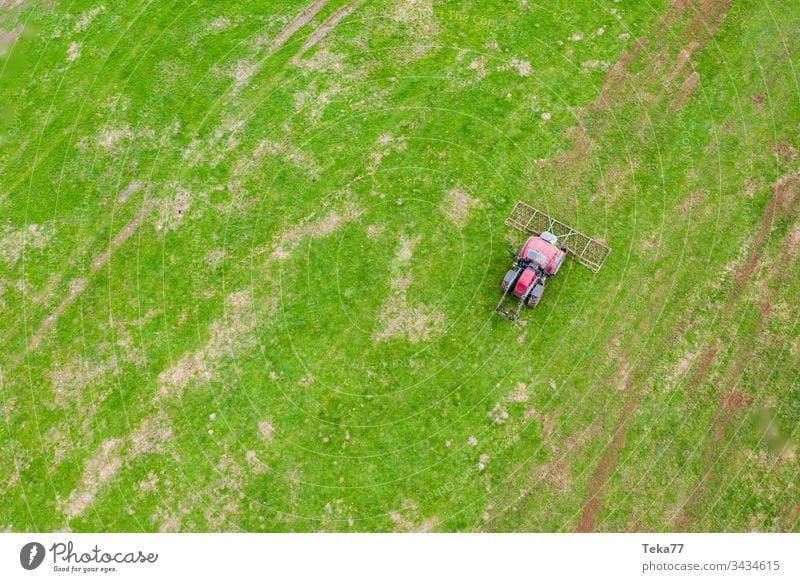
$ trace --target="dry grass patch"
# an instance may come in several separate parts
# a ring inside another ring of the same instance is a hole
[[[75,357],[64,365],[58,364],[48,373],[53,385],[53,398],[45,401],[45,405],[52,408],[76,407],[80,409],[104,401],[113,390],[109,387],[101,389],[97,386],[114,368],[113,362],[109,360],[94,361],[83,357]],[[84,402],[85,397],[89,398],[91,402]]]
[[[122,465],[122,458],[120,453],[122,446],[122,441],[115,439],[110,439],[103,442],[94,453],[85,463],[82,476],[78,485],[69,495],[63,505],[63,510],[68,519],[72,519],[82,514],[86,508],[93,504],[100,489],[110,481],[119,471]]]
[[[176,230],[180,225],[196,197],[192,192],[180,186],[176,186],[176,192],[174,196],[168,199],[159,200],[155,202],[155,228],[159,231],[165,230],[172,231]]]
[[[45,225],[31,224],[25,227],[17,228],[12,227],[8,222],[0,228],[0,261],[6,263],[9,267],[13,267],[26,251],[32,249],[43,249],[49,244],[53,237],[53,230],[50,224]]]
[[[369,173],[374,173],[381,164],[384,158],[388,156],[393,152],[401,152],[405,150],[407,146],[405,136],[401,136],[395,137],[388,133],[380,135],[376,144],[376,150],[370,154],[370,163],[368,169]]]
[[[467,223],[469,219],[469,213],[472,208],[480,208],[481,205],[480,200],[471,196],[461,188],[455,187],[448,191],[445,196],[441,206],[443,212],[448,219],[459,228],[463,228]]]
[[[280,49],[294,33],[304,26],[309,23],[312,18],[327,4],[327,0],[317,0],[299,14],[279,33],[270,45],[269,51],[274,52]]]
[[[420,515],[419,507],[416,502],[409,500],[404,500],[400,509],[389,512],[389,518],[395,526],[395,530],[401,532],[422,533],[431,532],[440,520],[434,517],[423,519]]]
[[[373,339],[378,342],[402,338],[414,343],[428,340],[444,331],[444,316],[433,307],[422,304],[414,305],[410,303],[407,294],[413,280],[412,276],[407,267],[413,256],[413,249],[420,241],[420,237],[412,237],[400,236],[400,244],[393,266],[390,296],[383,305],[379,319],[379,329],[373,335]]]
[[[225,356],[234,356],[237,350],[252,347],[256,344],[256,338],[252,333],[257,323],[257,319],[251,296],[248,291],[239,291],[228,296],[225,303],[225,311],[222,317],[211,323],[209,330],[209,337],[204,346],[197,350],[184,353],[176,363],[160,373],[159,378],[160,389],[159,393],[161,397],[180,397],[184,389],[191,383],[204,383],[210,381],[217,372]]]
[[[137,429],[130,435],[130,446],[128,452],[129,456],[133,457],[137,457],[142,454],[164,454],[166,451],[166,446],[172,436],[172,428],[169,419],[164,412],[158,412],[145,418]]]
[[[389,18],[393,21],[406,27],[409,36],[414,40],[414,44],[398,51],[401,62],[406,63],[423,57],[428,52],[435,42],[435,38],[439,32],[439,27],[434,14],[434,0],[399,0],[393,3],[393,9],[389,13]]]
[[[315,219],[313,215],[307,217],[298,224],[290,228],[276,238],[271,258],[280,261],[290,258],[291,254],[304,239],[311,238],[323,238],[332,234],[345,224],[354,220],[363,214],[363,210],[352,204],[348,204],[340,211],[335,210],[320,218]]]
[[[274,427],[272,423],[268,421],[261,421],[258,425],[258,429],[259,435],[262,441],[266,442],[270,442],[273,440],[274,432]]]
[[[267,157],[279,159],[292,166],[305,171],[312,177],[316,177],[320,174],[321,169],[317,163],[310,155],[291,143],[284,139],[279,141],[269,140],[265,140],[260,143],[253,154],[256,161],[260,161]]]

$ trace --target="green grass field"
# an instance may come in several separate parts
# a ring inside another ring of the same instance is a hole
[[[355,0],[94,3],[5,0],[0,15],[0,530],[26,531],[800,531],[800,299],[800,81],[800,11],[792,0],[552,0]],[[540,305],[514,325],[494,315],[498,286],[521,235],[502,224],[518,198],[607,243],[614,250],[598,275],[571,260],[551,282]]]

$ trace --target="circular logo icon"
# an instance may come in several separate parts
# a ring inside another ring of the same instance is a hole
[[[43,545],[37,542],[30,542],[23,546],[20,552],[20,562],[23,568],[27,570],[33,570],[40,566],[45,557],[45,549]]]

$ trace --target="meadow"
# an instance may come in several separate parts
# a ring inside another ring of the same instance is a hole
[[[791,0],[462,0],[307,0],[115,2],[4,0],[0,14],[0,531],[800,531],[800,332],[800,212],[800,12]],[[503,225],[516,200],[524,200],[614,249],[598,274],[568,260],[538,305],[513,324],[493,314],[500,282],[523,235]]]

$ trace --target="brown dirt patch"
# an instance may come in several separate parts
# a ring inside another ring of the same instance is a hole
[[[641,98],[649,100],[664,94],[666,90],[674,90],[679,94],[673,101],[673,108],[682,106],[699,84],[699,76],[694,73],[685,79],[680,87],[673,86],[693,54],[706,43],[724,17],[731,0],[704,0],[696,6],[692,3],[692,12],[686,19],[683,14],[690,2],[673,2],[661,16],[653,31],[650,55],[645,55],[642,48],[648,45],[648,39],[644,37],[638,39],[631,49],[622,51],[617,61],[606,73],[603,85],[596,99],[588,104],[588,110],[610,110],[620,102],[636,99],[638,106]],[[590,151],[581,140],[576,140],[569,151],[562,155],[562,164],[553,171],[559,176],[568,176],[573,185],[579,184],[580,174],[592,161],[587,155]],[[685,37],[687,44],[683,52],[679,54],[669,73],[665,72],[670,57],[667,44],[673,42],[676,36]],[[631,76],[628,70],[634,61],[642,58],[647,59],[647,65],[637,77],[635,85],[636,95],[626,87]],[[627,32],[618,37],[626,41],[630,37]],[[646,126],[646,116],[642,115],[640,125]],[[671,82],[665,83],[666,75],[672,75]],[[579,130],[585,135],[580,117]]]
[[[786,237],[784,245],[784,250],[787,258],[796,257],[800,248],[800,223],[795,223],[790,229]]]
[[[267,53],[271,54],[281,49],[288,40],[300,29],[309,23],[318,12],[327,4],[327,0],[318,0],[306,8],[284,27],[269,45]],[[256,59],[255,56],[239,60],[226,74],[233,79],[232,93],[237,94],[247,87],[252,77],[259,72],[263,59]],[[255,44],[255,49],[257,53],[266,43],[262,37]]]
[[[734,0],[700,0],[685,3],[692,13],[692,17],[686,28],[686,33],[691,36],[696,38],[707,39],[714,35],[724,21]]]
[[[137,457],[142,454],[163,454],[167,451],[165,447],[172,437],[172,428],[168,418],[165,413],[159,412],[144,419],[140,425],[130,436],[130,446],[127,454],[132,457]]]
[[[231,517],[238,511],[240,503],[244,498],[244,484],[247,473],[225,453],[220,459],[215,469],[216,479],[206,487],[203,493],[204,504],[204,515],[206,519],[207,529],[214,531],[233,531],[237,529],[235,525],[236,520]]]
[[[795,161],[798,159],[797,151],[790,145],[784,142],[782,142],[774,145],[771,149],[776,158],[783,163],[787,163]]]
[[[707,467],[700,482],[693,488],[677,520],[678,526],[681,531],[688,530],[693,520],[699,502],[707,487],[708,482],[713,473],[715,462],[715,456],[719,450],[725,435],[734,418],[739,411],[752,403],[752,397],[737,389],[718,394],[719,409],[712,421],[710,429],[711,435],[705,447],[703,458],[703,465]]]
[[[97,6],[84,12],[76,22],[73,28],[73,32],[77,34],[85,32],[90,26],[96,16],[105,10],[105,6]]]
[[[532,67],[529,61],[520,59],[513,57],[511,61],[511,65],[517,72],[520,77],[529,77],[532,72]]]
[[[69,62],[73,62],[78,59],[81,55],[81,45],[76,42],[72,42],[69,46],[67,52],[66,60]]]
[[[439,27],[434,14],[434,0],[397,0],[393,3],[393,8],[388,15],[391,20],[404,26],[408,35],[412,40],[412,44],[399,50],[398,58],[403,64],[424,56],[434,44],[435,37],[438,33]]]
[[[210,30],[216,32],[230,28],[233,24],[230,19],[224,16],[219,16],[210,22],[209,26]]]
[[[177,229],[185,217],[194,200],[192,192],[179,186],[175,195],[170,199],[164,200],[160,200],[155,203],[157,213],[155,226],[157,231],[166,230],[173,231]]]
[[[783,177],[775,184],[772,195],[767,205],[758,229],[751,244],[751,250],[746,262],[735,271],[736,279],[739,284],[735,286],[729,295],[728,300],[729,305],[733,304],[745,282],[752,276],[758,272],[761,258],[762,248],[770,232],[775,221],[795,211],[800,197],[800,172]]]
[[[366,230],[366,234],[369,239],[373,241],[378,240],[385,231],[385,227],[382,225],[369,225]]]
[[[737,413],[744,407],[751,404],[752,398],[741,390],[733,388],[718,393],[718,409],[709,427],[710,435],[705,445],[702,461],[705,469],[699,483],[691,491],[676,518],[676,522],[681,530],[689,530],[700,502],[707,489],[708,483],[715,469],[716,455],[728,429]],[[773,194],[767,204],[758,229],[753,239],[749,256],[743,266],[736,270],[737,283],[726,300],[724,317],[729,318],[732,313],[741,289],[759,269],[762,250],[776,219],[795,213],[800,196],[800,172],[784,177],[774,185]],[[736,386],[747,361],[746,357],[740,357],[732,363],[727,372],[723,386]],[[701,363],[693,377],[693,382],[697,382],[705,378],[709,366],[717,351],[717,347],[711,347],[706,352]],[[761,325],[763,318],[772,313],[767,300],[767,307],[760,310],[761,316],[757,321],[757,328]]]
[[[677,96],[670,107],[674,110],[681,108],[686,104],[699,85],[700,79],[699,73],[695,71],[690,74],[683,82],[680,87]]]
[[[110,154],[118,151],[120,144],[131,139],[134,135],[129,125],[126,125],[120,128],[116,128],[106,127],[101,130],[96,139],[97,143],[105,152]]]
[[[681,50],[666,78],[666,83],[668,84],[673,82],[683,71],[685,67],[690,61],[692,55],[700,45],[697,41],[692,40],[687,47]]]
[[[514,390],[507,397],[508,402],[517,403],[527,402],[529,399],[529,395],[527,391],[527,385],[521,382],[518,382]]]
[[[697,367],[691,379],[691,385],[697,385],[706,378],[711,365],[718,351],[718,346],[711,346],[703,354]]]
[[[117,197],[116,203],[121,205],[127,202],[131,195],[135,194],[142,189],[143,185],[139,180],[133,180],[126,188],[121,191]]]
[[[233,459],[226,446],[224,451],[213,469],[211,480],[203,484],[191,483],[188,491],[167,487],[165,490],[171,493],[164,502],[150,517],[151,522],[158,525],[160,532],[175,532],[185,529],[225,532],[238,530],[235,517],[245,499],[244,484],[248,472]],[[198,524],[192,521],[184,523],[183,518],[200,509],[206,523]],[[169,481],[165,481],[165,485],[169,486]]]
[[[570,464],[566,457],[566,454],[561,454],[554,462],[541,466],[535,474],[536,480],[544,483],[558,491],[562,492],[568,490],[571,484],[572,478],[570,468]]]
[[[488,61],[486,57],[481,55],[475,58],[469,63],[468,68],[475,72],[476,78],[479,81],[486,77],[488,72],[486,66]]]
[[[439,521],[438,518],[433,517],[425,519],[421,518],[418,505],[414,502],[410,500],[404,500],[400,509],[389,512],[389,518],[395,525],[395,529],[402,532],[423,533],[432,531]]]
[[[613,96],[623,91],[627,77],[627,68],[635,59],[641,48],[647,45],[648,41],[647,37],[641,37],[636,42],[630,51],[623,50],[618,60],[607,72],[604,80],[604,84],[599,95],[593,102],[589,104],[589,108],[598,109],[608,109],[614,102]]]
[[[19,26],[9,31],[0,31],[0,56],[4,55],[8,47],[12,46],[20,36],[23,30],[23,26]]]
[[[62,365],[57,365],[48,372],[53,388],[53,399],[46,401],[45,405],[52,408],[84,408],[84,404],[88,406],[104,401],[110,393],[111,389],[99,389],[97,386],[104,377],[115,369],[112,360],[95,361],[82,357],[77,357]],[[91,402],[84,403],[84,397],[87,393],[91,395]]]
[[[267,421],[261,421],[258,425],[259,434],[262,440],[266,442],[272,442],[274,433],[274,428],[272,423]]]

